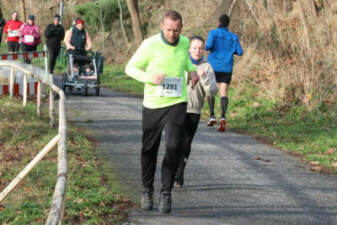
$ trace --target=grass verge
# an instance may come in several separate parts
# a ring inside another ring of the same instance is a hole
[[[110,88],[114,90],[129,94],[135,96],[142,96],[144,91],[144,88],[142,83],[135,80],[127,76],[124,71],[125,66],[123,65],[106,65],[104,69],[103,76],[102,74],[101,81],[102,85]]]
[[[292,106],[280,108],[277,104],[269,100],[257,97],[258,89],[248,84],[245,87],[238,90],[232,85],[229,92],[230,96],[229,107],[227,114],[227,120],[228,128],[235,131],[251,135],[275,146],[289,153],[300,157],[305,161],[311,163],[311,169],[318,172],[331,173],[337,173],[337,105],[324,105],[318,110],[310,112],[303,106]],[[131,93],[140,96],[143,94],[143,84],[130,78],[125,75],[123,66],[110,66],[105,72],[103,76],[104,85],[108,86],[115,90]],[[206,103],[202,113],[202,119],[208,119],[209,109]],[[215,113],[220,116],[219,96],[217,95]]]
[[[68,178],[66,198],[66,208],[63,224],[121,224],[128,219],[128,215],[125,210],[131,207],[131,203],[120,196],[106,184],[105,178],[97,164],[93,144],[76,128],[68,126],[67,136],[68,164]],[[51,138],[57,134],[57,129],[51,129],[46,118],[41,118],[37,117],[35,112],[36,108],[33,104],[28,104],[24,109],[21,105],[21,101],[17,99],[11,100],[5,97],[0,99],[0,190],[3,190],[6,186],[43,147]],[[42,160],[10,195],[1,203],[0,212],[0,224],[44,224],[48,214],[55,185],[56,179],[57,150],[54,149]]]
[[[230,89],[230,98],[229,108],[227,114],[227,120],[228,128],[238,132],[251,135],[277,147],[293,155],[299,156],[305,161],[310,163],[312,170],[325,173],[337,173],[337,108],[332,106],[324,110],[318,110],[310,112],[303,106],[298,106],[280,107],[271,101],[256,97],[255,93],[258,89],[248,87],[242,91],[236,91],[234,87]],[[216,97],[216,115],[220,115],[219,96]],[[207,120],[209,113],[207,104],[203,110],[203,118]]]

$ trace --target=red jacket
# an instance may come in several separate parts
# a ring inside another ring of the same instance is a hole
[[[6,33],[7,37],[7,41],[12,42],[19,42],[20,38],[19,31],[20,28],[23,23],[22,22],[18,20],[14,21],[15,20],[8,20],[5,25],[4,32]],[[10,31],[7,30],[10,29]]]

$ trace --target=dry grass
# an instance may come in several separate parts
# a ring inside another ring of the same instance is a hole
[[[337,99],[336,89],[337,81],[337,41],[337,2],[325,0],[319,13],[315,9],[312,1],[293,1],[287,9],[276,0],[272,0],[264,1],[260,0],[255,2],[251,5],[250,10],[244,11],[244,17],[249,19],[242,19],[243,25],[246,29],[246,41],[251,43],[245,46],[246,54],[238,63],[235,68],[240,76],[236,76],[236,82],[241,83],[242,80],[248,81],[260,87],[262,91],[259,93],[278,103],[287,105],[296,104],[303,104],[310,110],[325,104],[329,105],[335,103]]]

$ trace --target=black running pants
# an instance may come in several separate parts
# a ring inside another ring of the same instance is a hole
[[[53,74],[56,62],[56,60],[60,51],[60,47],[58,46],[56,47],[48,46],[49,58],[49,72]]]
[[[184,126],[186,110],[186,103],[181,103],[169,107],[157,109],[151,109],[144,107],[143,110],[143,142],[141,154],[142,179],[144,191],[153,191],[153,186],[157,160],[158,151],[163,130],[165,131],[166,147],[166,152],[162,164],[161,175],[162,191],[171,191],[173,186],[174,179],[181,154],[183,150],[182,147],[184,136]]]
[[[183,144],[184,149],[179,161],[178,172],[178,173],[182,174],[186,165],[187,160],[189,157],[191,151],[191,147],[193,139],[198,127],[200,119],[200,114],[190,113],[186,113],[185,120],[185,136]]]
[[[21,45],[22,52],[26,52],[27,53],[36,51],[37,47],[38,46],[28,45],[27,45],[23,43]],[[27,64],[31,64],[31,60],[30,58],[26,58],[25,60],[24,58],[24,63]]]

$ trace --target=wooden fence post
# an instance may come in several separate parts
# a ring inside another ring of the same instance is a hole
[[[53,116],[54,110],[54,92],[51,87],[49,90],[49,112],[50,126],[53,127],[54,127],[54,114]]]
[[[14,66],[9,67],[11,68],[10,75],[10,89],[9,87],[10,97],[12,98],[14,94],[14,85],[15,79],[14,70]]]
[[[27,82],[28,84],[27,79],[27,75],[28,74],[24,73],[23,82],[23,106],[26,106],[27,102]]]
[[[37,96],[37,115],[40,116],[41,116],[41,94],[42,88],[41,86],[42,82],[40,81],[38,81]]]

